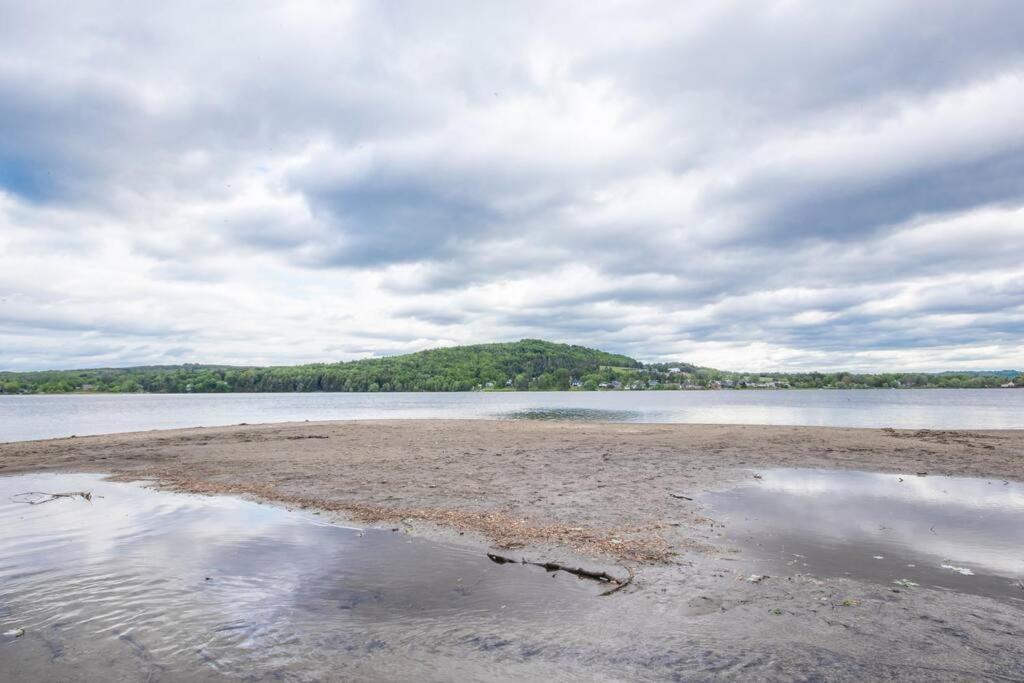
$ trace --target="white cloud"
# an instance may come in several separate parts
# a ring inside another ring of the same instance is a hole
[[[1,2],[5,18],[0,33],[0,369],[167,362],[279,363],[346,359],[448,344],[534,336],[588,344],[652,359],[676,358],[730,369],[1024,367],[1024,54],[1013,26],[1023,17],[1015,2],[990,2],[969,15],[931,4],[860,3],[844,10],[795,1],[756,8],[732,3],[522,6],[320,3],[175,4],[158,10],[97,2],[30,5]]]

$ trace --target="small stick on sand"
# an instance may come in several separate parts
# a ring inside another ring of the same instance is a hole
[[[492,553],[487,553],[487,557],[492,561],[498,564],[515,563],[541,567],[550,572],[563,571],[580,577],[614,585],[613,589],[603,592],[601,596],[609,595],[625,587],[631,583],[635,575],[632,569],[626,567],[629,574],[628,578],[621,580],[603,571],[595,571],[577,567],[572,567],[553,562],[537,562],[529,561],[524,558],[518,561],[510,558]]]

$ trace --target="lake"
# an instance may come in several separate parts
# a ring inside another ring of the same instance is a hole
[[[51,395],[0,396],[0,442],[156,429],[307,420],[386,419],[557,419],[665,423],[703,423],[954,429],[997,429],[1024,428],[1024,390],[967,389],[959,390],[850,390],[583,392],[409,393],[149,394]]]

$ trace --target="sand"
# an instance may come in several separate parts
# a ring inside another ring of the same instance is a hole
[[[0,475],[47,470],[105,472],[127,479],[149,478],[166,487],[197,492],[246,494],[274,502],[333,511],[363,522],[425,521],[442,528],[479,533],[501,549],[537,545],[563,547],[583,556],[607,556],[624,562],[657,563],[709,547],[709,521],[698,503],[682,499],[775,466],[861,469],[875,471],[998,477],[1024,481],[1024,431],[942,431],[766,426],[615,424],[461,420],[411,420],[294,423],[173,430],[0,444]]]

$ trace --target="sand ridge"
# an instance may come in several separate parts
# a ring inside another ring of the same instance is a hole
[[[106,472],[124,479],[151,479],[166,487],[196,492],[242,494],[289,505],[325,509],[368,523],[426,522],[443,528],[478,533],[502,549],[538,545],[564,548],[580,555],[605,556],[625,562],[662,563],[694,550],[708,550],[715,540],[714,522],[693,499],[703,490],[719,487],[768,467],[848,468],[874,471],[996,477],[1024,481],[1024,430],[985,431],[911,430],[736,425],[700,425],[464,420],[385,420],[291,423],[169,430],[0,444],[0,475],[46,470]]]

